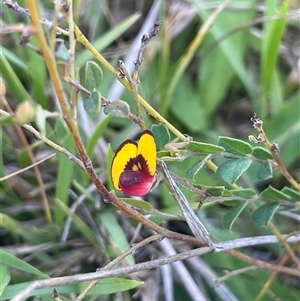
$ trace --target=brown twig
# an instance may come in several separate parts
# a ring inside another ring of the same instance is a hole
[[[137,86],[138,86],[138,82],[133,79],[128,72],[124,63],[122,62],[124,61],[119,60],[118,62],[118,66],[119,74],[121,77],[125,77],[129,83],[130,84],[132,93],[134,97],[135,101],[136,112],[138,117],[138,122],[137,122],[141,129],[141,131],[143,131],[147,129],[145,124],[144,121],[143,114],[141,108],[141,106],[138,95],[138,91]]]
[[[76,121],[70,109],[68,102],[64,93],[61,81],[57,69],[56,64],[53,64],[54,58],[48,45],[40,24],[36,1],[30,0],[28,2],[32,21],[37,30],[36,37],[44,57],[52,81],[55,88],[62,112],[76,145],[79,154],[82,160],[85,170],[96,187],[106,201],[111,203],[117,207],[123,212],[141,223],[145,226],[160,234],[164,237],[167,237],[192,243],[198,245],[204,244],[199,240],[193,237],[165,229],[159,226],[142,215],[137,211],[116,197],[115,192],[109,192],[97,175],[81,139]]]
[[[177,186],[168,169],[166,164],[162,160],[161,164],[164,175],[165,184],[172,195],[177,202],[183,214],[184,215],[189,226],[194,235],[202,241],[206,245],[212,247],[216,247],[211,236],[205,227],[191,208],[185,196]]]
[[[5,5],[9,8],[16,12],[16,13],[30,17],[30,10],[25,8],[24,8],[17,3],[17,1],[6,0],[2,3]],[[41,18],[43,19],[40,19],[41,24],[42,24],[46,25],[48,29],[51,29],[53,27],[53,23],[49,21],[45,18]],[[63,29],[58,27],[56,27],[56,34],[62,34],[66,36],[69,36],[69,31]]]
[[[257,130],[259,134],[254,140],[252,138],[252,142],[253,141],[257,143],[264,143],[266,147],[270,150],[276,163],[277,163],[277,168],[289,182],[297,191],[300,191],[300,187],[299,184],[290,174],[283,163],[279,155],[280,150],[278,145],[275,143],[271,143],[268,139],[266,134],[263,128],[263,121],[259,118],[258,117],[256,113],[253,113],[253,115],[250,119],[253,124],[253,128]]]
[[[142,36],[141,41],[141,46],[138,52],[137,58],[135,62],[134,61],[135,67],[133,77],[134,80],[135,78],[135,81],[138,81],[138,75],[137,77],[138,71],[138,70],[143,60],[142,55],[145,48],[152,38],[156,36],[159,30],[162,23],[161,21],[156,21],[154,24],[153,28],[151,29],[150,33],[146,33]]]
[[[238,259],[248,262],[255,266],[259,268],[265,268],[274,271],[278,272],[285,273],[299,277],[300,277],[300,270],[287,267],[283,267],[282,265],[277,265],[273,264],[254,258],[236,250],[228,250],[225,252],[233,256]]]
[[[275,279],[279,271],[273,271],[269,278],[265,283],[263,287],[257,296],[255,300],[255,301],[259,301],[262,300],[262,299],[269,288]],[[290,257],[290,254],[285,254],[283,258],[280,261],[278,265],[281,266],[282,266],[287,262]],[[293,247],[293,251],[295,251],[299,248],[300,244],[298,243],[296,243]]]
[[[104,267],[100,269],[97,269],[97,272],[100,272],[104,270],[110,270],[126,257],[131,254],[138,249],[147,244],[156,240],[162,239],[162,235],[156,234],[151,236],[150,236],[138,243],[137,243],[119,256],[112,261]],[[97,285],[99,281],[96,279],[91,282],[77,298],[76,301],[81,301],[93,287]]]
[[[35,172],[36,176],[38,182],[40,187],[41,197],[43,204],[46,220],[50,223],[52,223],[52,219],[50,207],[48,198],[45,189],[45,187],[41,173],[38,166],[33,163],[36,163],[36,160],[27,140],[24,133],[19,125],[15,125],[18,134],[24,146],[33,165],[33,168]],[[13,116],[13,112],[9,104],[5,98],[5,94],[1,96],[1,102],[3,101],[4,105],[7,109],[11,116],[12,114]],[[2,91],[1,94],[3,94]]]
[[[212,252],[213,248],[207,247],[203,247],[169,256],[165,256],[157,259],[142,263],[136,264],[132,266],[124,267],[112,270],[101,270],[97,272],[61,277],[36,281],[27,286],[27,287],[12,298],[11,301],[20,301],[24,300],[34,291],[41,288],[54,287],[61,285],[86,281],[98,280],[109,277],[113,277],[130,274],[136,272],[155,268],[163,265],[172,263],[177,261],[181,261],[196,256],[200,256]],[[267,236],[245,238],[219,243],[218,248],[214,252],[223,252],[229,249],[245,247],[251,245],[274,243],[278,243],[278,238],[271,235]],[[259,268],[267,268],[291,275],[299,276],[299,271],[296,269],[282,267],[278,268],[278,266],[262,262]],[[295,235],[287,239],[288,242],[299,242],[299,235]],[[246,260],[247,254],[246,257],[241,257],[242,260]],[[241,252],[236,252],[238,256]],[[233,252],[235,250],[229,250],[229,251]],[[253,260],[251,257],[251,264]]]

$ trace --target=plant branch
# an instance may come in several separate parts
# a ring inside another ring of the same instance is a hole
[[[266,134],[263,128],[263,121],[259,118],[258,118],[256,113],[254,113],[250,120],[251,120],[253,124],[253,128],[257,130],[259,134],[256,138],[256,143],[264,143],[266,147],[270,150],[273,156],[273,157],[277,164],[277,168],[290,183],[297,191],[300,191],[300,186],[297,182],[290,174],[287,170],[282,161],[279,155],[280,149],[279,151],[279,146],[275,143],[271,143],[268,139]]]
[[[265,283],[263,287],[257,296],[255,300],[256,301],[261,301],[264,296],[271,285],[275,279],[279,271],[273,271],[269,278]],[[285,254],[283,258],[280,261],[278,265],[281,266],[282,266],[287,262],[290,257],[290,255],[289,254]],[[293,246],[293,251],[296,251],[299,247],[299,242]]]
[[[225,252],[233,256],[238,259],[248,262],[255,266],[259,268],[264,268],[275,271],[283,273],[285,273],[299,277],[300,277],[300,273],[299,269],[296,269],[273,264],[260,260],[257,259],[235,250],[228,250]]]
[[[39,184],[41,195],[41,197],[43,205],[46,218],[48,222],[48,223],[52,223],[52,219],[50,207],[48,198],[45,189],[45,187],[41,173],[38,166],[33,163],[36,163],[36,161],[31,148],[26,137],[25,137],[24,133],[19,125],[15,125],[17,133],[18,133],[19,137],[23,144],[33,165],[33,168],[36,175],[37,180]],[[8,102],[5,97],[5,95],[1,95],[1,101],[10,113],[10,115],[13,115],[13,112]]]
[[[158,259],[112,270],[101,270],[93,273],[79,274],[75,275],[35,281],[12,298],[11,301],[20,301],[24,300],[34,291],[42,288],[55,287],[61,285],[93,280],[130,274],[140,271],[152,269],[160,266],[187,259],[192,257],[199,256],[212,252],[215,249],[208,247],[203,247],[169,256],[165,256]],[[278,243],[278,237],[269,234],[268,236],[252,237],[234,240],[221,243],[218,244],[218,248],[214,252],[234,251],[228,249],[246,247],[246,246],[263,244]],[[292,275],[299,276],[300,272],[296,269],[288,268],[283,268],[279,269],[271,264],[267,263],[264,265],[260,265],[261,268],[268,268]],[[289,243],[294,242],[300,242],[300,235],[292,235],[287,240]],[[247,258],[247,254],[246,257],[240,257],[242,260]],[[236,255],[241,255],[238,251]],[[231,253],[235,256],[236,254]],[[250,258],[252,263],[252,258]]]
[[[132,93],[132,90],[130,84],[126,79],[119,76],[118,71],[113,68],[105,59],[93,46],[87,39],[80,30],[76,24],[74,24],[75,28],[74,28],[77,39],[85,48],[89,50],[100,63],[103,67],[107,69],[113,76],[121,82],[128,91]],[[153,117],[159,122],[163,124],[177,137],[184,142],[186,139],[186,137],[164,118],[154,109],[150,106],[146,100],[139,95],[138,96],[138,100],[147,112],[147,113]]]
[[[57,151],[62,153],[66,155],[69,159],[73,161],[83,169],[85,169],[82,161],[75,156],[67,150],[59,145],[55,143],[39,133],[35,128],[28,124],[23,124],[22,127],[26,129],[30,132],[36,136],[36,138],[42,141],[54,149],[58,150]],[[5,117],[13,116],[1,109],[0,110],[0,115],[7,116]]]
[[[160,234],[165,237],[171,238],[188,242],[198,245],[202,245],[201,241],[193,237],[165,229],[159,226],[142,215],[137,211],[116,197],[114,191],[109,192],[97,175],[90,159],[87,154],[86,150],[81,139],[77,125],[77,123],[72,114],[70,114],[68,103],[65,96],[56,66],[56,64],[53,64],[54,59],[42,30],[39,20],[39,16],[36,2],[33,0],[29,0],[28,3],[32,21],[37,30],[36,37],[42,52],[52,81],[55,88],[60,105],[64,116],[81,158],[84,165],[85,170],[96,187],[106,201],[111,203],[118,208],[124,213],[130,216],[141,223],[145,226]],[[77,28],[75,27],[75,33]]]
[[[138,80],[134,80],[130,75],[127,70],[125,65],[121,59],[120,61],[119,59],[118,64],[119,75],[123,76],[126,78],[130,85],[132,94],[134,97],[135,101],[136,113],[138,117],[138,124],[140,127],[142,132],[143,131],[147,129],[145,124],[141,108],[141,105],[139,101],[138,87],[137,89],[138,84]]]
[[[97,269],[97,273],[103,270],[110,270],[121,261],[126,257],[141,247],[146,245],[147,244],[156,240],[162,239],[162,235],[156,234],[151,236],[150,236],[138,243],[137,243],[119,256],[112,261],[104,267],[100,269]],[[91,282],[77,298],[76,301],[81,301],[93,287],[97,285],[99,281],[96,279]]]

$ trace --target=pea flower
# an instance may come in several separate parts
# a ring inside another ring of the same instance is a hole
[[[112,181],[113,185],[116,190],[122,190],[125,195],[132,196],[143,196],[149,192],[155,179],[156,169],[156,146],[153,134],[149,130],[145,130],[142,134],[138,143],[132,140],[126,140],[119,146],[112,161],[111,172]]]

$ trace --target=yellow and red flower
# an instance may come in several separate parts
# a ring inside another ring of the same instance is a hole
[[[132,140],[127,140],[122,143],[117,150],[112,162],[111,173],[112,181],[115,189],[122,190],[125,195],[132,196],[143,196],[149,192],[155,179],[156,169],[156,146],[153,134],[149,130],[145,130],[142,134],[138,143]]]

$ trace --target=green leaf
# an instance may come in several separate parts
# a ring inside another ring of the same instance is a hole
[[[191,141],[187,146],[187,150],[188,150],[205,154],[210,154],[217,153],[221,152],[225,150],[224,148],[216,145],[205,143],[198,142],[194,141]]]
[[[233,195],[245,198],[251,198],[255,196],[256,195],[256,191],[255,190],[248,188],[244,188],[246,189],[241,189],[229,190],[231,191]]]
[[[242,158],[244,159],[234,160],[229,160],[223,163],[218,167],[217,174],[225,181],[232,184],[236,182],[237,180],[242,174],[244,172],[250,167],[252,161],[251,160],[247,158]]]
[[[279,203],[275,202],[272,203],[263,205],[258,208],[253,212],[252,217],[255,223],[260,226],[267,226],[267,225],[275,213],[279,206]]]
[[[153,124],[150,129],[154,136],[156,144],[156,146],[158,150],[162,150],[166,144],[170,143],[170,139],[171,139],[169,130],[167,129],[165,125],[161,124]]]
[[[99,91],[93,91],[89,97],[84,100],[84,108],[87,113],[95,114],[99,114],[101,109],[101,95]]]
[[[89,296],[93,296],[106,295],[110,294],[129,290],[141,285],[143,282],[135,280],[120,278],[107,278],[103,279],[100,279],[98,285],[94,286],[87,294]],[[80,282],[82,283],[68,284],[55,287],[59,294],[64,294],[71,293],[80,294],[88,286],[90,282]],[[1,298],[3,299],[10,299],[14,297],[17,293],[23,290],[33,282],[23,282],[23,283],[11,285],[6,288]],[[30,296],[45,296],[47,295],[52,296],[53,292],[53,288],[45,288],[43,289],[38,289],[31,292]]]
[[[262,74],[261,79],[261,83],[263,95],[267,95],[270,91],[274,77],[274,72],[278,58],[278,53],[279,49],[285,29],[286,25],[286,18],[279,18],[273,22],[263,22],[264,35],[264,39],[262,41],[262,47],[261,68]],[[266,17],[269,16],[274,15],[278,9],[275,1],[267,1]],[[288,1],[283,1],[283,3],[280,10],[280,14],[283,15],[288,11]]]
[[[210,108],[209,113],[212,113],[214,108],[211,108],[213,104],[216,108],[219,102],[218,99],[225,95],[235,74],[238,77],[247,91],[254,103],[255,103],[259,100],[257,92],[251,83],[251,79],[244,59],[247,49],[247,39],[249,32],[249,28],[236,34],[226,38],[222,43],[218,43],[218,48],[206,57],[203,63],[204,65],[208,65],[202,72],[202,76],[200,78],[200,94],[204,99],[204,106]],[[216,42],[221,37],[232,29],[238,27],[247,20],[253,20],[253,8],[249,8],[249,9],[240,14],[233,14],[227,10],[225,10],[215,19],[212,27],[210,28],[209,33],[205,38],[205,40],[212,36]],[[204,10],[199,1],[197,0],[193,0],[191,1],[197,10],[201,19],[206,20],[211,17],[211,10]],[[229,64],[223,63],[223,68],[221,69],[216,66],[218,72],[213,73],[214,70],[210,70],[214,64],[219,65],[221,54],[224,55],[226,60]],[[219,81],[223,94],[215,95],[217,92],[212,90],[219,90]],[[227,82],[227,70],[229,70],[229,74],[231,81]],[[211,57],[208,64],[205,63],[210,55]],[[226,76],[224,76],[224,70],[226,70]],[[226,82],[225,86],[221,81]],[[204,69],[202,65],[200,69]],[[205,80],[206,76],[209,78]],[[234,72],[232,75],[232,69]]]
[[[163,216],[157,215],[153,214],[155,215],[151,215],[149,218],[149,220],[155,223],[156,224],[160,224],[164,222],[165,222],[165,218]]]
[[[185,176],[194,180],[194,178],[195,176],[210,158],[210,155],[207,155],[206,157],[199,161],[198,161],[189,168],[186,173]]]
[[[289,195],[282,192],[278,190],[271,186],[265,189],[265,190],[261,192],[261,197],[271,200],[277,200],[275,201],[282,200],[286,200],[290,201],[291,199],[291,197]]]
[[[49,276],[48,276],[29,264],[22,260],[18,258],[13,255],[8,253],[3,250],[0,249],[0,263],[4,264],[4,265],[12,267],[18,270],[21,270],[26,272],[32,274],[36,275],[42,278],[49,278]]]
[[[300,192],[297,191],[289,187],[285,187],[280,191],[286,195],[290,196],[291,199],[290,200],[295,202],[299,202],[300,200]]]
[[[99,65],[92,61],[90,61],[86,63],[85,70],[85,88],[91,92],[98,88],[102,81],[103,77],[103,72]]]
[[[64,203],[67,204],[69,200],[69,191],[71,184],[72,179],[74,175],[74,169],[75,165],[66,155],[62,153],[58,153],[57,157],[59,161],[58,166],[58,170],[56,176],[55,197]],[[65,217],[65,213],[60,209],[62,208],[57,206],[57,203],[55,203],[54,208],[54,214],[55,224],[58,226],[62,226],[64,222]],[[70,152],[74,152],[75,148],[73,137],[69,135],[64,142],[63,146],[67,148]]]
[[[69,130],[66,124],[61,115],[56,119],[55,125],[55,129],[54,129],[56,137],[58,138],[60,142],[63,142],[70,134],[69,135]]]
[[[109,143],[106,159],[106,164],[108,167],[107,173],[108,173],[107,177],[108,181],[107,185],[110,190],[114,189],[112,182],[111,171],[111,167],[114,155],[114,153],[112,149],[110,144]]]
[[[175,115],[179,122],[185,126],[189,131],[196,132],[206,129],[206,117],[205,113],[202,109],[201,105],[199,101],[199,94],[195,90],[188,77],[182,77],[178,83],[176,84],[176,88],[173,94],[171,103],[169,108],[165,108],[168,104],[164,101],[162,101],[162,105],[165,107],[160,109],[163,111],[168,109]],[[172,88],[168,87],[168,92],[170,92]],[[174,75],[173,73],[172,79],[174,79]]]
[[[59,45],[59,46],[55,53],[55,56],[58,61],[64,62],[68,62],[68,61],[70,57],[69,51],[67,47],[65,46],[63,42]]]
[[[269,151],[262,147],[258,146],[256,147],[254,147],[253,150],[252,155],[257,158],[263,160],[273,159],[272,155]]]
[[[126,251],[130,248],[129,244],[123,229],[122,228],[119,224],[118,220],[116,219],[115,215],[110,212],[107,211],[100,214],[99,217],[101,221],[101,222],[106,228],[108,232],[113,240],[115,245],[117,245],[118,249],[122,253]],[[129,265],[134,265],[135,261],[132,255],[130,255],[126,257],[126,261],[127,260]]]
[[[46,132],[46,118],[44,110],[41,105],[37,105],[36,108],[36,110],[35,121],[40,132],[42,136],[45,136]]]
[[[273,177],[273,171],[271,162],[268,160],[269,161],[265,161],[262,166],[261,166],[257,172],[257,178],[263,180],[265,180]]]
[[[248,154],[251,154],[253,150],[250,144],[244,141],[237,139],[228,137],[220,136],[218,140],[218,145],[224,147],[224,148],[227,152],[241,156],[244,156]]]
[[[239,203],[228,210],[224,216],[223,219],[222,223],[225,229],[231,230],[231,228],[234,222],[239,215],[245,207],[247,204],[247,202],[239,202]]]
[[[123,117],[128,118],[128,116],[130,112],[130,107],[128,103],[122,100],[116,100],[112,102],[106,105],[105,105],[103,110],[104,114],[111,116],[119,117]]]
[[[0,297],[1,297],[5,288],[6,288],[10,281],[11,277],[8,270],[6,265],[0,264],[0,276],[1,274],[0,281]],[[1,300],[3,300],[2,297]]]
[[[207,192],[208,193],[212,196],[224,196],[224,192],[228,190],[225,190],[225,186],[211,186],[195,184],[195,187]],[[231,194],[228,195],[231,196]]]
[[[143,200],[136,199],[130,198],[120,198],[123,202],[133,206],[141,208],[147,211],[149,211],[153,209],[153,207],[150,203]]]
[[[225,190],[225,186],[215,186],[211,187],[205,186],[207,187],[203,186],[202,186],[205,191],[213,196],[222,196]]]
[[[0,50],[0,56],[1,76],[5,79],[7,91],[8,89],[12,95],[17,102],[21,102],[25,100],[29,100],[32,101],[31,97],[28,93],[27,91],[22,84],[18,76],[15,72],[14,70],[3,54],[4,52],[1,50],[6,49],[1,47]],[[25,67],[28,69],[28,66]]]

